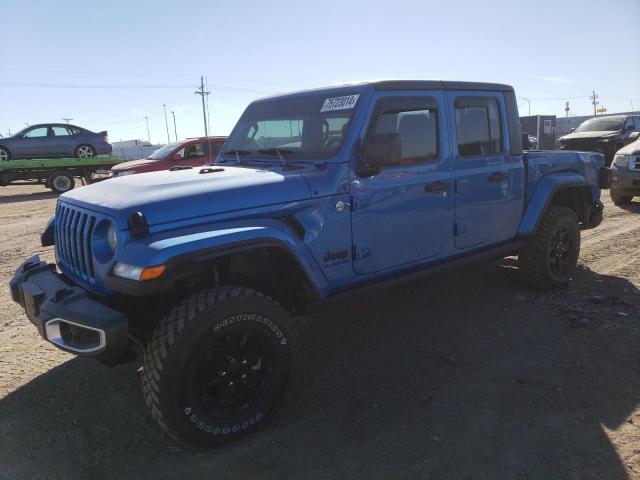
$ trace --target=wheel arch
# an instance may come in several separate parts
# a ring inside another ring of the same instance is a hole
[[[159,279],[143,282],[137,282],[110,276],[106,279],[107,288],[127,294],[138,296],[162,292],[189,291],[197,287],[217,285],[238,285],[259,290],[275,299],[291,313],[303,313],[308,305],[316,299],[324,297],[328,294],[328,283],[320,267],[295,232],[283,222],[269,219],[270,227],[241,229],[235,228],[202,233],[217,233],[209,237],[199,238],[193,234],[181,237],[152,241],[143,247],[139,241],[131,242],[118,261],[135,265],[166,265],[166,271]]]
[[[573,172],[564,172],[564,173],[551,175],[544,177],[539,181],[530,198],[525,210],[518,232],[519,236],[527,236],[535,233],[539,226],[542,219],[549,208],[553,206],[563,206],[571,209],[576,215],[580,224],[588,224],[591,218],[594,205],[592,189],[585,179],[580,174]]]

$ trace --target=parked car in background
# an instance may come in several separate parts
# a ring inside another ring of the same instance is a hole
[[[610,194],[612,201],[617,204],[629,203],[634,196],[640,196],[640,138],[636,141],[617,151],[611,166],[612,178],[611,176]],[[639,133],[636,138],[640,137]]]
[[[167,170],[177,167],[194,167],[215,162],[216,159],[228,137],[202,137],[200,138],[190,139],[168,144],[156,150],[148,158],[120,163],[112,168],[113,176],[119,176],[156,171]]]
[[[55,158],[67,157],[88,158],[100,155],[111,155],[112,147],[108,142],[108,136],[107,131],[96,133],[74,125],[64,124],[38,124],[30,126],[11,136],[0,139],[0,161],[6,161],[14,159]]]
[[[634,132],[640,132],[640,116],[633,115],[613,115],[600,117],[592,118],[582,123],[574,130],[571,133],[560,138],[561,149],[585,151],[592,151],[604,154],[606,166],[610,164],[616,151],[632,141],[631,134]]]

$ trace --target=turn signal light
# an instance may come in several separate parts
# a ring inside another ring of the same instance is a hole
[[[166,265],[156,266],[152,267],[144,268],[140,275],[139,280],[142,281],[151,280],[159,277],[163,274],[166,269]]]

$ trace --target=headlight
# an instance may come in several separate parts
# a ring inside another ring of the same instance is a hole
[[[107,242],[110,248],[113,252],[115,252],[117,243],[117,234],[115,226],[112,224],[108,227],[107,234]]]
[[[121,171],[116,174],[117,177],[125,176],[134,174],[136,172],[132,171]]]
[[[614,161],[613,162],[617,167],[621,167],[624,168],[628,166],[629,162],[629,155],[619,154],[614,157]]]
[[[160,277],[164,272],[167,266],[163,265],[148,267],[140,267],[117,262],[114,267],[113,274],[116,276],[127,279],[137,281],[142,281],[151,280]]]

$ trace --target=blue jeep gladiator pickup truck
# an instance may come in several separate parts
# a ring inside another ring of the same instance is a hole
[[[272,417],[283,397],[300,352],[295,319],[330,297],[416,277],[471,262],[518,255],[523,280],[537,289],[566,285],[577,263],[581,229],[597,227],[602,218],[601,191],[603,156],[595,153],[523,151],[516,98],[512,87],[498,84],[430,81],[379,81],[305,91],[256,100],[244,111],[215,165],[117,178],[68,192],[59,198],[55,214],[42,235],[42,245],[55,245],[57,266],[32,257],[20,266],[11,282],[12,298],[21,305],[44,339],[69,352],[115,363],[127,360],[135,349],[144,351],[142,389],[151,414],[170,436],[187,443],[220,443],[255,430]]]

